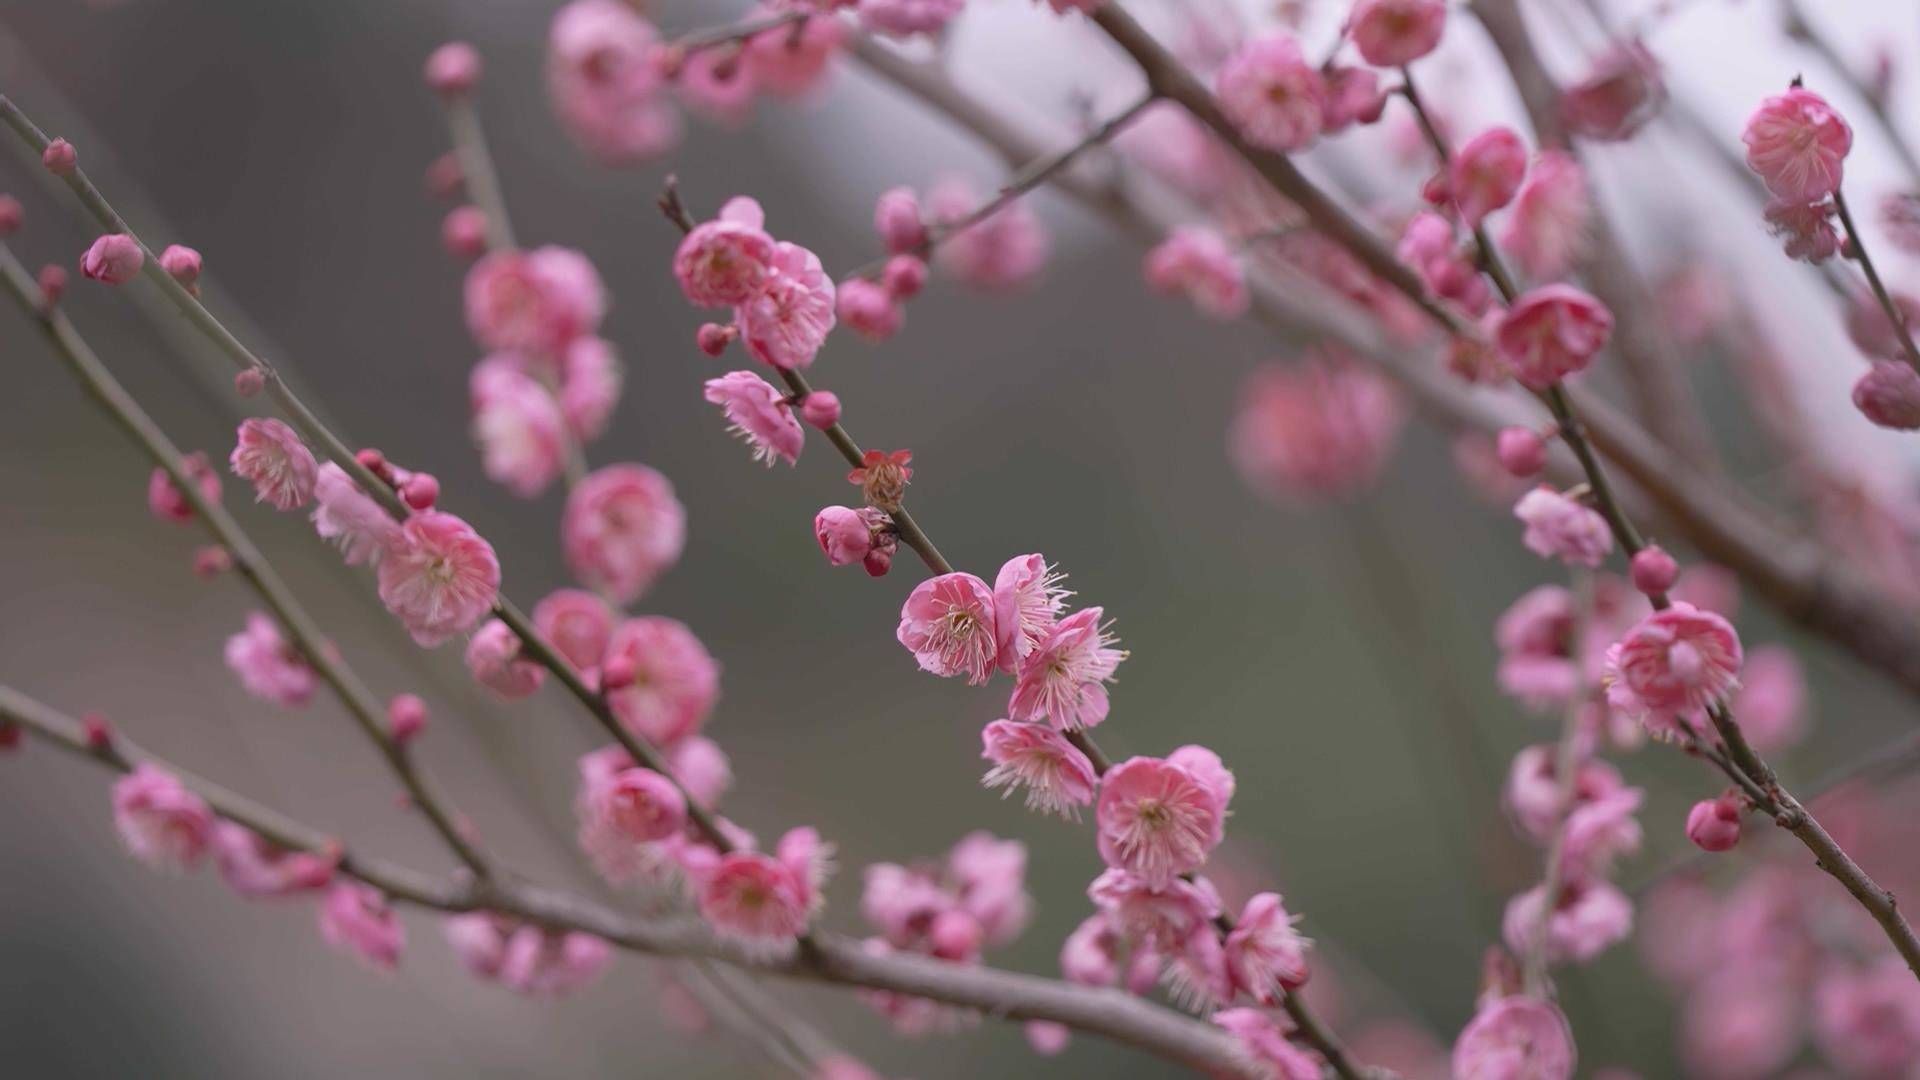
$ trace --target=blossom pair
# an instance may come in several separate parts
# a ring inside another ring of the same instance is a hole
[[[738,196],[724,204],[716,218],[693,227],[673,256],[673,271],[687,300],[699,307],[731,307],[734,328],[750,355],[776,368],[803,369],[812,365],[835,323],[835,288],[815,253],[797,245],[776,240],[764,229],[765,215],[756,200]]]

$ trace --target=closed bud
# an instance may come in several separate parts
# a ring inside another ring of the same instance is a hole
[[[0,753],[8,753],[17,749],[23,741],[23,731],[18,725],[10,722],[0,721]]]
[[[450,42],[439,47],[432,52],[425,64],[424,75],[426,83],[435,92],[449,99],[467,96],[477,84],[482,68],[481,58],[473,46],[464,42]]]
[[[697,330],[696,341],[698,348],[708,356],[717,357],[723,354],[728,346],[738,335],[738,328],[714,323],[705,323]]]
[[[829,391],[817,390],[809,393],[800,404],[800,412],[803,420],[817,429],[824,431],[838,423],[841,415],[841,404],[836,394]]]
[[[1741,836],[1741,805],[1737,796],[1727,793],[1715,799],[1698,802],[1690,811],[1686,823],[1686,833],[1689,840],[1705,852],[1724,852],[1736,846]]]
[[[817,542],[832,566],[845,566],[864,560],[871,551],[873,544],[872,532],[865,518],[856,510],[842,506],[828,506],[816,515],[814,527]]]
[[[1635,554],[1630,563],[1630,577],[1636,589],[1646,595],[1651,596],[1663,594],[1671,589],[1679,574],[1679,566],[1674,558],[1657,545],[1649,545]]]
[[[82,716],[83,737],[88,748],[96,752],[103,752],[111,747],[113,740],[112,728],[103,714],[92,712]]]
[[[83,255],[80,261],[81,272],[87,278],[115,285],[124,284],[136,277],[144,262],[144,254],[137,242],[125,234],[115,233],[100,236]]]
[[[41,306],[43,310],[49,311],[57,305],[66,290],[69,278],[65,268],[50,264],[42,267],[37,276],[37,281],[40,291]]]
[[[912,255],[902,254],[889,259],[883,270],[882,283],[889,294],[897,301],[903,302],[917,296],[924,288],[929,274],[925,261]]]
[[[424,177],[425,188],[429,195],[436,198],[450,200],[459,196],[464,186],[464,173],[456,154],[449,152],[435,159],[429,166]]]
[[[487,247],[485,215],[482,211],[472,205],[463,205],[453,209],[443,218],[441,234],[443,248],[451,255],[462,260],[473,260],[485,253]]]
[[[210,545],[199,548],[195,553],[193,564],[193,572],[200,578],[209,579],[224,573],[233,567],[233,559],[231,553],[226,547],[219,545]]]
[[[1498,460],[1504,469],[1515,477],[1527,478],[1537,475],[1545,469],[1547,458],[1547,445],[1538,433],[1530,429],[1516,426],[1502,429],[1498,434],[1496,448]]]
[[[633,685],[637,677],[637,672],[634,660],[626,653],[618,653],[609,657],[602,666],[600,681],[602,692],[613,692],[625,689]]]
[[[1920,374],[1903,362],[1889,360],[1875,361],[1869,371],[1856,382],[1852,392],[1853,403],[1865,417],[1878,426],[1900,430],[1920,429]]]
[[[440,485],[435,477],[426,473],[414,473],[402,484],[400,491],[403,500],[408,506],[417,511],[425,511],[430,509],[436,504],[440,491]]]
[[[388,706],[388,733],[395,744],[405,747],[425,731],[428,721],[428,710],[424,700],[408,692],[393,697]]]
[[[42,160],[44,167],[50,172],[59,176],[67,176],[73,173],[77,166],[77,153],[73,145],[63,138],[55,138],[43,151]]]
[[[202,272],[203,258],[197,250],[183,245],[175,244],[167,247],[159,257],[160,266],[175,280],[197,295],[198,290],[194,287]]]
[[[257,368],[250,367],[236,374],[234,381],[236,393],[243,398],[250,398],[256,396],[265,388],[265,377],[262,371]]]
[[[889,253],[900,254],[917,251],[928,242],[928,233],[923,221],[917,196],[909,187],[896,187],[883,193],[876,202],[874,219],[876,231]]]
[[[20,227],[24,218],[24,210],[21,203],[11,195],[0,195],[0,239],[14,234]]]

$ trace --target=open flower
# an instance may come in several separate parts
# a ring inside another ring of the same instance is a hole
[[[245,629],[227,640],[224,653],[226,663],[248,693],[263,700],[291,708],[303,706],[310,701],[318,685],[316,673],[306,657],[282,633],[274,619],[260,611],[248,614]]]
[[[1557,558],[1569,565],[1598,567],[1613,548],[1613,537],[1605,519],[1597,512],[1543,484],[1527,492],[1515,503],[1514,514],[1525,526],[1521,540],[1529,550],[1543,558]]]
[[[1322,1063],[1309,1052],[1295,1045],[1287,1036],[1287,1028],[1272,1014],[1253,1008],[1233,1008],[1215,1012],[1210,1020],[1234,1036],[1244,1057],[1255,1066],[1260,1075],[1277,1080],[1318,1080],[1326,1073]]]
[[[1089,760],[1060,733],[1045,725],[1013,722],[1005,719],[991,722],[982,730],[983,756],[994,764],[981,780],[984,787],[1004,789],[1003,794],[1011,794],[1016,787],[1025,787],[1027,808],[1077,819],[1078,808],[1092,804],[1097,777]]]
[[[156,869],[184,870],[196,866],[207,852],[215,819],[207,804],[170,772],[149,763],[142,763],[114,784],[112,798],[114,825],[129,853]]]
[[[401,526],[338,465],[328,461],[319,467],[314,488],[315,502],[312,518],[317,534],[339,546],[348,566],[363,563],[377,564],[385,553],[401,542]]]
[[[1732,625],[1720,615],[1677,601],[1668,608],[1648,615],[1608,651],[1606,678],[1610,703],[1628,713],[1646,718],[1706,710],[1722,700],[1738,686],[1738,675],[1743,657],[1741,643]]]
[[[593,593],[578,589],[559,589],[547,595],[533,608],[532,617],[538,632],[577,669],[583,670],[599,666],[614,626],[614,616],[605,601]]]
[[[754,372],[741,370],[731,372],[705,382],[705,400],[721,406],[729,425],[729,432],[745,440],[753,449],[753,459],[771,466],[777,458],[794,465],[804,445],[804,432],[782,393]]]
[[[1363,369],[1340,354],[1323,353],[1297,365],[1269,364],[1255,370],[1246,380],[1229,433],[1229,453],[1245,480],[1258,490],[1280,497],[1311,499],[1347,495],[1370,484],[1388,460],[1404,422],[1405,409],[1395,388],[1382,375]]]
[[[1111,768],[1103,778],[1096,813],[1100,854],[1109,866],[1130,871],[1152,887],[1161,887],[1179,875],[1199,868],[1222,839],[1225,806],[1214,790],[1189,770],[1162,758],[1136,757]]]
[[[1277,33],[1246,42],[1222,66],[1216,85],[1221,108],[1250,143],[1267,149],[1288,152],[1304,148],[1319,136],[1324,116],[1326,88],[1319,70],[1303,55],[1298,42],[1291,34]]]
[[[964,675],[971,685],[987,683],[995,670],[998,652],[994,595],[984,582],[974,575],[956,572],[928,579],[914,589],[903,606],[896,638],[913,653],[920,668],[941,677]]]
[[[1151,288],[1163,294],[1184,296],[1202,312],[1216,318],[1227,319],[1243,315],[1250,303],[1243,270],[1236,255],[1225,239],[1212,229],[1200,227],[1183,227],[1177,229],[1147,254],[1144,264],[1145,279]]]
[[[253,484],[258,501],[267,502],[281,511],[301,507],[312,498],[317,479],[318,465],[312,453],[293,430],[281,421],[269,418],[250,418],[239,424],[237,444],[230,457],[230,466],[235,473]]]
[[[1095,726],[1105,719],[1109,706],[1106,686],[1127,654],[1114,646],[1116,640],[1101,623],[1103,608],[1093,606],[1057,621],[1019,665],[1016,685],[1009,704],[1009,716],[1016,721],[1050,720],[1055,727],[1069,731]]]
[[[1003,672],[1016,673],[1020,661],[1029,655],[1047,635],[1063,609],[1065,600],[1072,594],[1060,584],[1066,577],[1046,562],[1044,556],[1037,553],[1014,557],[1003,564],[993,584],[998,661]]]
[[[1795,203],[1814,203],[1833,195],[1841,185],[1844,159],[1852,146],[1852,131],[1846,120],[1822,96],[1796,85],[1783,94],[1767,97],[1750,117],[1741,138],[1747,147],[1747,163],[1776,198]]]
[[[520,639],[506,623],[497,618],[488,620],[469,641],[464,658],[469,671],[477,681],[504,699],[513,700],[529,696],[543,684],[547,670],[536,662],[523,657]]]
[[[466,317],[473,336],[484,348],[542,357],[555,356],[577,337],[595,332],[605,314],[605,291],[596,270],[583,253],[550,245],[530,252],[511,250],[493,252],[476,261],[465,282]]]
[[[1572,286],[1553,284],[1535,288],[1520,296],[1501,319],[1495,334],[1497,347],[1519,381],[1530,389],[1544,390],[1562,378],[1585,369],[1610,338],[1613,326],[1613,314],[1600,301]]]
[[[378,564],[378,591],[384,606],[404,623],[418,645],[433,647],[476,624],[487,612],[497,598],[501,569],[492,546],[463,520],[446,512],[430,511],[413,515],[402,525],[398,538]]]
[[[323,938],[336,949],[351,953],[376,971],[396,968],[405,944],[404,927],[384,894],[372,886],[355,881],[341,881],[332,885],[319,908],[318,919]]]
[[[1502,247],[1524,270],[1540,279],[1564,273],[1581,253],[1589,240],[1592,205],[1583,170],[1573,157],[1560,150],[1543,151],[1535,160],[1527,178],[1514,199],[1511,212],[1499,239]]]
[[[680,832],[687,822],[687,802],[678,788],[664,775],[641,766],[619,770],[588,789],[585,794],[592,814],[605,826],[632,841],[642,843],[663,840]]]
[[[1623,892],[1605,881],[1576,875],[1561,883],[1554,909],[1547,919],[1545,932],[1548,962],[1555,964],[1585,963],[1628,936],[1632,928],[1633,903]],[[1509,902],[1503,918],[1503,937],[1508,948],[1516,955],[1527,955],[1539,931],[1546,895],[1544,883],[1518,895]]]
[[[723,215],[693,228],[680,243],[673,260],[674,274],[688,300],[700,307],[727,307],[747,303],[760,291],[774,271],[775,241],[750,214]]]
[[[1570,1025],[1557,1007],[1541,999],[1524,996],[1510,996],[1487,1001],[1460,1035],[1452,1051],[1452,1076],[1457,1080],[1569,1080],[1574,1072],[1575,1052]]]
[[[473,371],[469,381],[472,416],[471,433],[481,451],[486,475],[521,497],[533,497],[547,488],[562,472],[568,450],[569,433],[559,405],[552,393],[508,358],[497,355],[483,360]]]
[[[1306,956],[1309,942],[1293,927],[1297,917],[1288,914],[1277,893],[1259,893],[1248,900],[1236,925],[1225,941],[1225,961],[1234,989],[1263,1004],[1273,1004],[1278,998],[1279,988],[1296,989],[1307,983],[1309,972]]]
[[[1381,67],[1399,67],[1431,53],[1439,44],[1445,27],[1447,5],[1441,0],[1357,0],[1349,16],[1347,27],[1358,51],[1368,63]]]
[[[1051,242],[1044,225],[1025,200],[1015,200],[959,230],[940,233],[942,239],[935,255],[941,268],[972,287],[993,292],[1014,291],[1032,282],[1044,267],[1051,252]],[[939,183],[927,195],[927,215],[936,225],[950,229],[978,210],[983,203],[966,182],[952,177]]]
[[[571,569],[583,583],[606,592],[615,603],[630,604],[639,597],[657,576],[679,559],[685,540],[685,512],[666,477],[645,465],[625,463],[605,466],[588,475],[570,492],[561,522],[562,546]]]
[[[333,878],[338,860],[333,856],[283,848],[246,826],[225,820],[215,823],[211,836],[211,844],[222,880],[239,895],[252,898],[264,898],[292,896],[325,888]]]

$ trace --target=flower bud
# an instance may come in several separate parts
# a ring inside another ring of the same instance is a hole
[[[440,493],[440,485],[435,477],[426,473],[413,473],[401,487],[401,496],[408,506],[417,511],[426,511],[434,506]]]
[[[50,310],[57,305],[65,291],[69,280],[67,272],[60,266],[50,264],[42,267],[37,276],[37,283],[40,289],[42,310]]]
[[[912,255],[902,254],[889,259],[882,273],[882,284],[895,300],[903,302],[917,296],[924,288],[929,274],[925,261]]]
[[[63,138],[56,138],[50,142],[43,152],[42,161],[45,168],[54,175],[63,176],[71,175],[77,166],[77,153],[72,144]]]
[[[1636,589],[1646,595],[1653,596],[1666,593],[1672,587],[1678,576],[1679,566],[1674,558],[1657,545],[1648,545],[1633,556],[1630,565],[1630,577]]]
[[[265,388],[265,375],[257,368],[250,367],[237,373],[234,380],[235,393],[244,398],[250,398],[256,396]]]
[[[11,195],[0,195],[0,239],[9,236],[18,230],[24,220],[24,210],[21,203]]]
[[[863,278],[853,278],[841,283],[837,295],[837,314],[840,322],[867,339],[878,342],[886,340],[898,332],[903,322],[904,313],[892,295],[881,285]]]
[[[865,560],[873,548],[872,530],[858,511],[842,506],[829,506],[818,513],[814,525],[816,539],[832,566],[845,566]]]
[[[870,577],[882,577],[888,573],[898,543],[897,538],[891,531],[878,536],[862,561],[864,568]]]
[[[424,177],[425,190],[433,197],[448,200],[458,197],[464,185],[463,170],[456,154],[449,152],[435,159],[429,166]]]
[[[388,707],[388,733],[395,744],[405,747],[425,731],[428,721],[428,709],[423,700],[417,696],[409,693],[403,693],[392,698]]]
[[[922,219],[918,198],[909,187],[895,187],[883,193],[876,202],[874,217],[875,228],[883,244],[891,254],[900,254],[917,251],[928,242],[928,233]]]
[[[1730,793],[1711,800],[1705,800],[1695,804],[1689,813],[1686,824],[1686,835],[1695,845],[1708,852],[1724,852],[1736,846],[1741,834],[1741,806],[1737,797]]]
[[[167,247],[160,255],[159,262],[163,270],[191,292],[197,293],[195,286],[202,272],[203,258],[197,250],[183,245],[175,244]]]
[[[728,346],[739,334],[737,328],[713,323],[705,323],[699,329],[696,336],[696,342],[699,349],[708,356],[717,357],[723,354]]]
[[[23,741],[24,734],[19,725],[10,722],[0,721],[0,753],[9,753],[17,749]]]
[[[983,941],[983,931],[977,919],[967,912],[959,910],[947,910],[935,917],[928,933],[934,956],[951,961],[967,961],[977,958]]]
[[[133,279],[138,273],[144,261],[144,255],[138,243],[124,233],[114,233],[100,236],[83,255],[80,261],[81,272],[87,278],[115,285],[123,284]]]
[[[1867,373],[1856,382],[1852,392],[1852,400],[1858,410],[1874,424],[1891,429],[1906,430],[1920,429],[1920,373],[1902,362],[1883,360],[1874,363]]]
[[[475,206],[463,205],[452,209],[443,219],[441,237],[444,249],[456,258],[467,260],[476,259],[487,250],[485,214]]]
[[[89,749],[98,752],[106,751],[111,747],[113,740],[113,730],[104,715],[96,712],[90,712],[81,717],[84,741]]]
[[[1498,459],[1503,468],[1516,477],[1527,478],[1539,474],[1546,467],[1547,451],[1546,443],[1537,432],[1527,428],[1515,426],[1502,429],[1498,434],[1496,449]]]
[[[448,99],[463,97],[471,93],[480,76],[482,68],[481,58],[473,46],[464,42],[450,42],[435,49],[426,61],[424,75],[427,85],[435,92]]]
[[[231,552],[223,545],[208,545],[200,548],[195,552],[193,567],[194,574],[203,579],[211,579],[231,569],[234,564]]]
[[[836,394],[830,391],[816,390],[809,393],[800,403],[800,410],[803,420],[817,429],[824,431],[838,423],[841,415],[841,404]]]

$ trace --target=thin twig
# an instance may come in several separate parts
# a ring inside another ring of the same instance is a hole
[[[1848,256],[1857,261],[1867,279],[1872,291],[1900,341],[1909,364],[1920,370],[1920,349],[1917,349],[1905,316],[1895,302],[1877,270],[1867,250],[1865,238],[1856,225],[1842,190],[1836,186],[1833,197],[1838,216],[1847,234]]]

